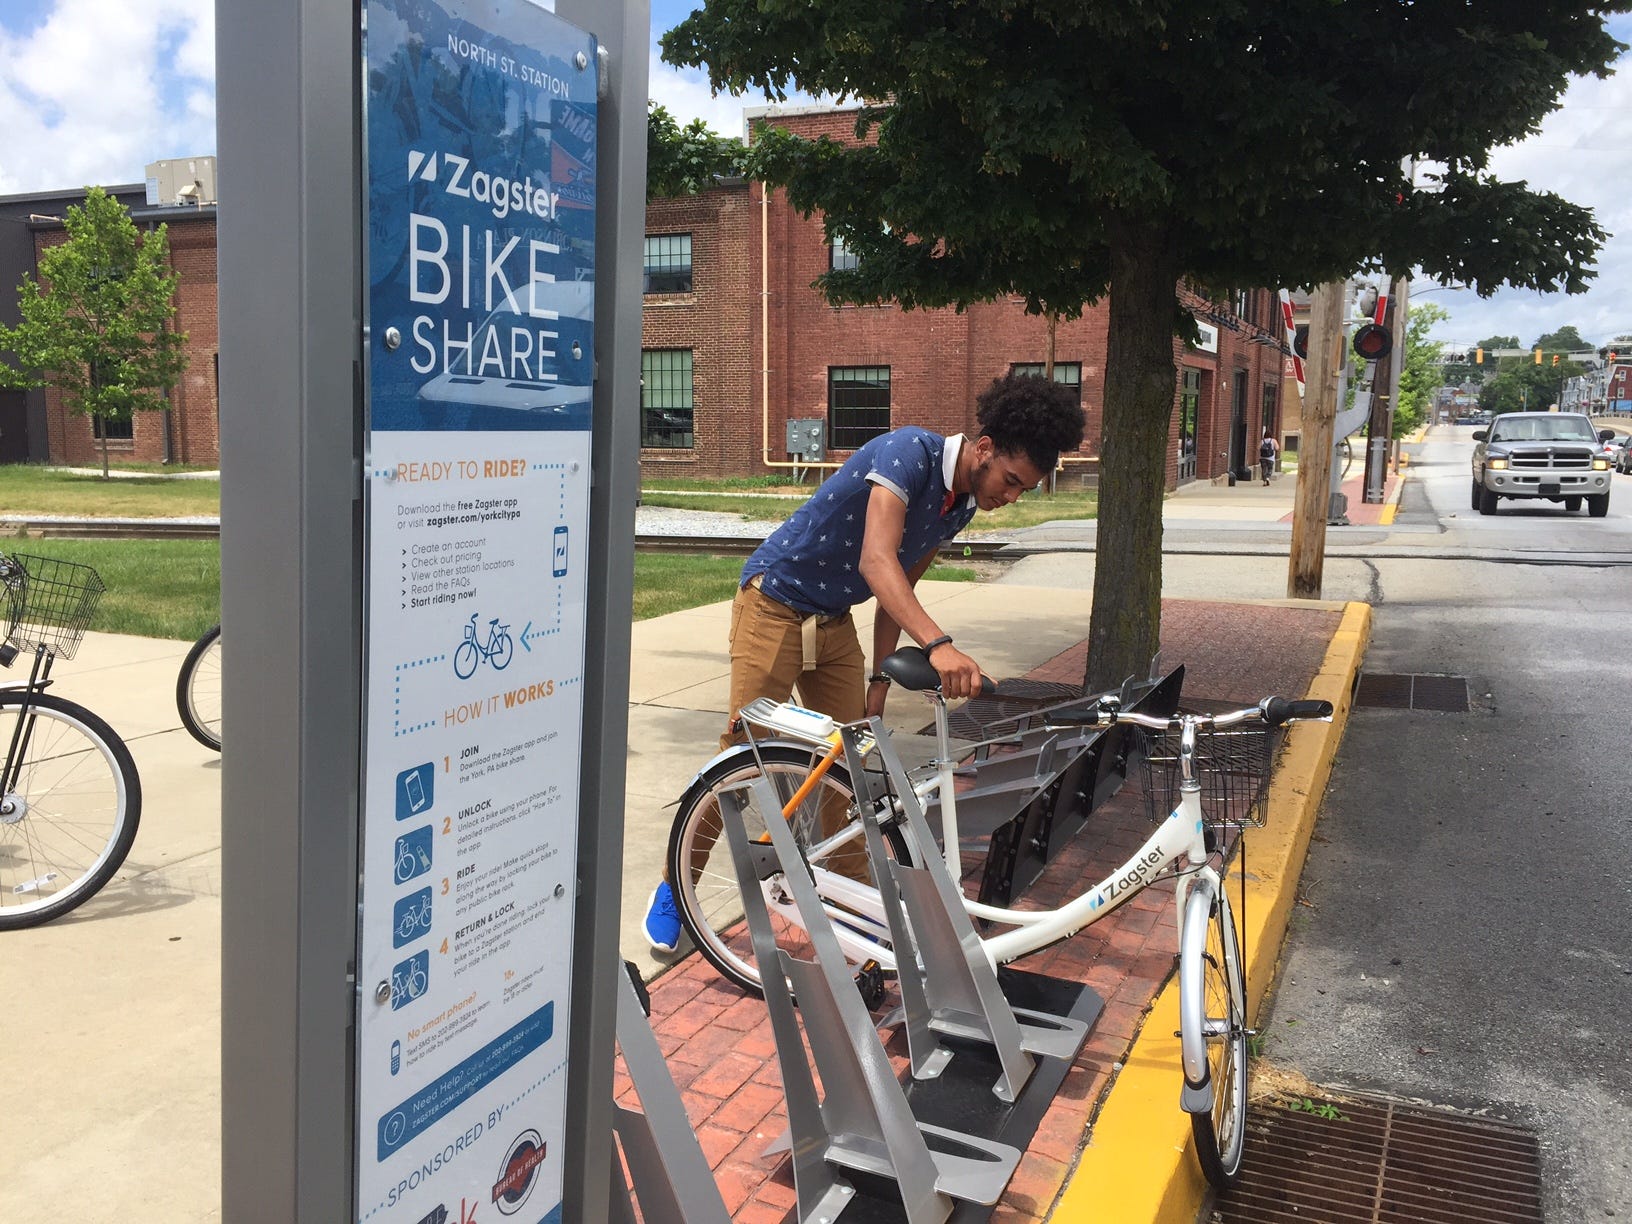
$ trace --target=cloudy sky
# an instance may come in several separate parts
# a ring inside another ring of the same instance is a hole
[[[55,190],[90,183],[140,182],[147,162],[214,152],[214,0],[2,0],[0,15],[0,194]],[[1632,106],[1631,54],[1609,81],[1578,80],[1535,138],[1494,155],[1494,170],[1504,178],[1522,179],[1594,209],[1600,224],[1614,235],[1599,256],[1598,277],[1590,293],[1574,297],[1505,291],[1483,302],[1470,292],[1439,290],[1418,299],[1450,310],[1452,318],[1437,329],[1438,337],[1464,346],[1494,334],[1517,334],[1523,343],[1570,323],[1594,343],[1632,332]],[[689,0],[654,0],[651,95],[683,120],[699,115],[720,133],[740,134],[742,108],[764,99],[712,98],[702,74],[676,72],[657,60],[656,37],[690,10]],[[1632,42],[1632,17],[1616,17],[1611,27],[1622,42]]]

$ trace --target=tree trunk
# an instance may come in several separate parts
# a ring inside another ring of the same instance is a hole
[[[1334,420],[1338,407],[1337,401],[1340,364],[1346,359],[1343,341],[1342,308],[1346,289],[1343,281],[1317,285],[1311,299],[1309,342],[1292,534],[1290,545],[1287,594],[1291,599],[1317,599],[1321,597],[1326,527],[1329,511]]]
[[[102,475],[105,481],[110,478],[107,421],[103,420],[101,443],[100,447],[102,459]]]
[[[1111,270],[1094,591],[1084,686],[1089,693],[1114,688],[1129,676],[1144,678],[1159,647],[1160,627],[1162,513],[1168,438],[1176,386],[1174,347],[1178,262],[1164,232],[1123,223],[1111,226]]]

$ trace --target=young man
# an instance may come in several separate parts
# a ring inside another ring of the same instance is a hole
[[[797,687],[802,703],[843,723],[883,713],[889,682],[876,668],[898,646],[902,632],[926,650],[948,698],[965,698],[978,691],[981,669],[926,612],[913,591],[940,546],[968,525],[977,509],[994,510],[1012,503],[1052,472],[1060,452],[1078,447],[1086,422],[1073,389],[1035,377],[1010,375],[997,380],[977,398],[978,435],[972,441],[960,435],[947,438],[910,425],[876,438],[859,448],[746,562],[730,618],[730,722],[720,740],[722,750],[735,742],[735,713],[758,696],[784,702]],[[670,952],[677,946],[681,925],[667,878],[650,897],[644,930],[655,951]],[[869,676],[850,610],[872,596],[877,599],[872,638],[873,675]]]
[[[1271,475],[1278,452],[1278,445],[1270,431],[1266,429],[1260,444],[1260,460],[1262,480],[1264,485],[1269,485],[1271,481]]]

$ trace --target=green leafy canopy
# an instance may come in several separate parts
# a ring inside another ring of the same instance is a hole
[[[661,103],[649,102],[647,133],[647,199],[691,195],[713,186],[716,177],[742,175],[747,150],[741,141],[718,136],[698,117],[683,127]]]

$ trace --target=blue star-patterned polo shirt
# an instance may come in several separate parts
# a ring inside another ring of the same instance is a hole
[[[975,499],[966,493],[943,515],[949,488],[946,438],[917,427],[904,427],[868,441],[816,490],[811,499],[770,535],[745,563],[741,583],[761,574],[761,590],[770,597],[805,614],[837,617],[874,594],[859,572],[867,503],[874,484],[888,488],[906,503],[906,516],[898,559],[908,573],[929,552],[961,531],[974,518]]]

